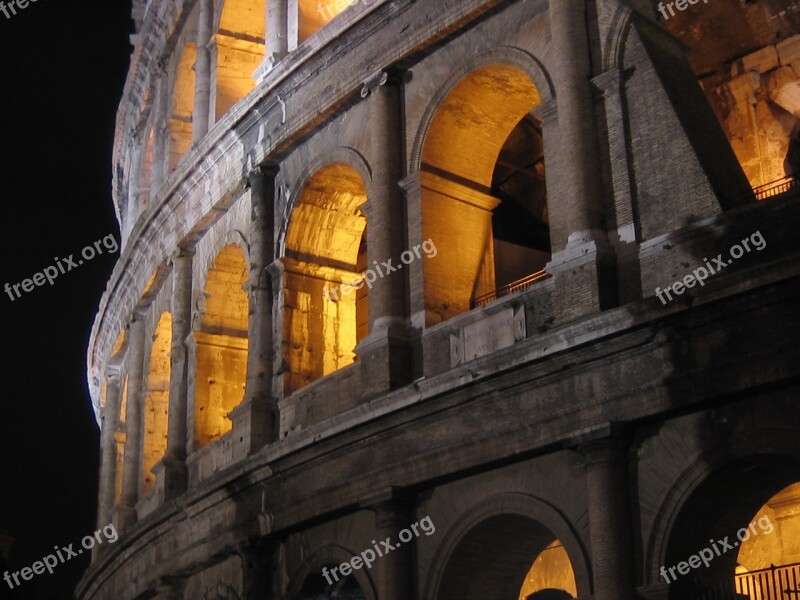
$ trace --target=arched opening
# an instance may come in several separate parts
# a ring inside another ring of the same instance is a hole
[[[559,540],[555,540],[537,556],[526,576],[518,600],[559,600],[577,597],[577,587],[574,572],[568,554]]]
[[[254,88],[256,82],[253,75],[263,61],[265,54],[266,0],[226,0],[223,6],[216,35],[214,37],[216,49],[216,68],[214,72],[213,84],[215,103],[214,113],[216,122]]]
[[[341,13],[349,7],[357,3],[360,0],[299,0],[298,7],[298,13],[299,42],[302,43],[313,35],[328,23],[336,16]]]
[[[800,471],[800,463],[781,456],[762,456],[741,459],[718,470],[697,487],[680,511],[673,527],[663,566],[659,565],[659,581],[670,583],[674,598],[712,594],[721,598],[748,597],[752,600],[792,600],[800,590]]]
[[[154,333],[150,354],[145,394],[143,419],[144,427],[142,462],[142,496],[150,493],[155,488],[156,476],[151,470],[164,456],[167,445],[170,375],[171,370],[170,357],[172,334],[171,314],[166,312],[161,315]]]
[[[196,49],[195,44],[190,42],[184,48],[175,72],[170,115],[168,123],[169,133],[169,165],[170,171],[175,169],[183,156],[190,148],[192,141],[192,119],[194,104],[195,76],[194,66],[196,58]]]
[[[127,404],[128,388],[128,378],[126,374],[123,381],[120,400],[119,419],[117,425],[117,429],[114,436],[116,447],[115,493],[115,504],[118,504],[122,495],[122,486],[126,438],[127,440],[126,427]]]
[[[513,514],[502,514],[489,517],[480,522],[461,538],[446,563],[441,580],[437,600],[483,600],[487,598],[519,598],[519,600],[574,597],[576,586],[572,562],[561,544],[550,530],[531,518]],[[568,591],[560,586],[569,587]]]
[[[365,600],[365,595],[356,579],[352,574],[346,577],[339,576],[336,580],[330,573],[337,565],[330,564],[325,566],[326,572],[330,574],[327,580],[323,575],[317,572],[312,573],[307,576],[299,593],[294,596],[292,600]]]
[[[352,364],[356,359],[355,346],[369,332],[368,291],[360,275],[367,267],[366,218],[359,207],[367,200],[366,189],[360,176],[350,165],[333,164],[318,171],[304,186],[292,214],[286,238],[285,281],[285,327],[287,373],[285,383],[286,394],[292,393],[319,378]]]
[[[510,65],[494,64],[477,69],[457,83],[434,114],[423,148],[421,181],[422,200],[423,239],[433,239],[439,249],[437,260],[425,262],[425,299],[427,325],[443,321],[503,295],[524,288],[545,275],[541,272],[551,256],[542,128],[532,111],[541,104],[540,94],[527,74]]]
[[[217,440],[233,427],[228,415],[243,399],[247,364],[249,300],[244,288],[248,278],[248,270],[244,252],[237,246],[232,244],[224,247],[216,257],[209,271],[204,290],[203,308],[200,323],[200,330],[194,332],[196,344],[195,419],[195,447],[201,448]]]

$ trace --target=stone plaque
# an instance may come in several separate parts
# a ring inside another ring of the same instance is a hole
[[[450,335],[451,361],[451,366],[455,366],[492,353],[497,350],[511,346],[518,341],[525,339],[526,331],[524,305],[515,309],[509,308],[463,328],[458,336]]]

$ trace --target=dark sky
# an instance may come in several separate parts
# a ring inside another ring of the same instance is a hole
[[[130,59],[130,0],[38,0],[8,19],[0,12],[0,191],[3,206],[0,286],[18,283],[73,253],[76,263],[83,248],[111,233],[119,241],[119,232],[112,205],[110,175],[115,115]],[[110,255],[103,245],[104,253],[32,291],[12,300],[0,289],[3,341],[2,361],[3,389],[0,411],[0,528],[17,538],[10,557],[13,570],[28,566],[58,546],[77,542],[95,530],[99,432],[92,413],[86,382],[86,349],[94,315],[118,253]],[[38,575],[14,592],[0,579],[0,598],[68,599],[87,565],[87,554],[58,567],[53,575]]]

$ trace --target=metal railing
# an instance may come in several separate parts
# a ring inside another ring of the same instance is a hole
[[[527,276],[504,286],[496,290],[475,298],[472,302],[472,308],[483,306],[499,298],[507,295],[527,288],[537,282],[551,277],[551,275],[543,270]]]
[[[800,562],[786,565],[778,566],[772,565],[770,568],[752,571],[736,575],[733,582],[728,583],[712,582],[698,582],[690,584],[688,592],[685,596],[693,600],[800,600]]]
[[[796,190],[800,190],[800,173],[795,173],[752,189],[757,200],[763,200]]]

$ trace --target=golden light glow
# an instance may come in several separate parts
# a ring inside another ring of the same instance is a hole
[[[228,415],[243,399],[246,376],[248,341],[247,337],[249,306],[247,295],[243,288],[248,278],[247,264],[242,249],[235,245],[227,245],[217,256],[209,272],[204,290],[205,303],[201,319],[201,330],[194,333],[196,345],[195,427],[195,442],[198,447],[203,447],[217,440],[233,427]]]
[[[190,42],[184,48],[176,72],[172,98],[172,104],[169,122],[169,164],[170,170],[174,170],[182,157],[188,150],[192,141],[192,119],[194,104],[195,76],[194,65],[196,58],[196,49],[195,44]]]
[[[170,353],[172,338],[172,323],[170,313],[164,312],[160,318],[153,339],[150,355],[146,393],[144,403],[144,432],[142,468],[143,472],[142,495],[147,494],[155,488],[156,478],[151,469],[162,459],[166,451],[169,404],[170,369]]]
[[[578,597],[574,572],[569,558],[560,541],[556,540],[541,552],[534,562],[526,577],[518,600],[526,600],[531,595],[539,591],[550,589],[566,591],[574,598]]]
[[[217,54],[216,58],[217,70],[216,75],[215,114],[217,121],[253,89],[256,83],[253,74],[263,61],[265,54],[266,0],[225,0],[218,30],[214,38]]]
[[[301,43],[313,35],[336,16],[345,10],[350,6],[357,3],[360,0],[300,0],[298,8],[299,10],[299,40]]]
[[[115,494],[115,504],[119,501],[122,491],[122,487],[126,437],[125,428],[125,424],[127,405],[128,377],[126,376],[123,381],[120,406],[120,414],[117,429],[114,436],[117,450],[116,455]]]
[[[737,559],[737,574],[768,568],[773,564],[778,566],[800,562],[800,483],[795,483],[772,497],[759,511],[751,521],[757,534],[751,535],[741,543]],[[748,527],[748,523],[743,523],[741,527]]]
[[[356,357],[353,351],[361,336],[368,332],[368,303],[366,290],[357,290],[342,284],[352,282],[366,265],[365,217],[359,208],[367,199],[365,187],[358,173],[347,165],[335,164],[321,169],[307,183],[293,212],[287,233],[285,291],[286,302],[285,335],[287,340],[286,359],[289,367],[285,383],[290,394],[317,379],[353,363]]]
[[[493,179],[501,152],[510,136],[524,118],[541,103],[540,95],[530,78],[522,71],[509,65],[495,64],[478,69],[459,82],[438,109],[433,120],[423,149],[422,198],[423,239],[433,239],[439,249],[437,259],[425,262],[426,321],[430,325],[448,319],[470,309],[471,299],[496,290],[493,214],[501,200],[492,194]]]

